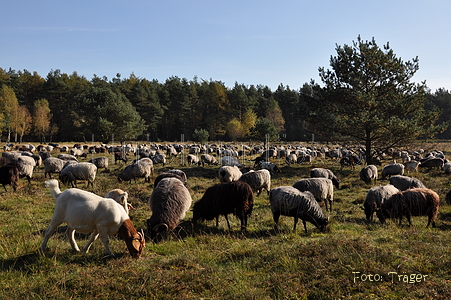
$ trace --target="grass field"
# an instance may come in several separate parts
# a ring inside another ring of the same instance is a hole
[[[440,170],[423,170],[410,174],[438,193],[441,198],[441,206],[436,228],[426,228],[427,217],[413,217],[413,226],[398,226],[392,222],[382,226],[377,222],[366,222],[362,207],[368,189],[375,185],[364,184],[358,177],[361,165],[354,170],[341,169],[337,161],[322,159],[309,164],[287,166],[283,160],[274,160],[283,170],[272,177],[272,187],[290,185],[302,178],[307,178],[312,167],[330,168],[341,180],[341,187],[335,190],[334,210],[330,215],[329,232],[321,233],[309,222],[307,235],[300,224],[296,232],[292,232],[293,218],[281,217],[279,231],[275,233],[267,193],[257,196],[246,234],[240,234],[238,220],[230,216],[232,231],[228,231],[225,219],[220,219],[219,228],[212,220],[193,227],[190,221],[192,215],[190,211],[179,229],[158,245],[149,241],[141,259],[131,258],[123,241],[113,236],[109,242],[115,258],[104,259],[101,241],[96,241],[88,254],[73,253],[65,235],[65,226],[61,226],[50,240],[44,257],[37,252],[53,213],[54,202],[44,184],[43,167],[37,168],[30,186],[25,179],[20,179],[20,189],[16,192],[0,190],[0,294],[2,299],[451,299],[451,249],[451,208],[443,199],[450,188],[450,179]],[[135,208],[129,214],[136,228],[146,230],[145,224],[151,213],[147,202],[154,186],[141,179],[136,183],[117,183],[117,175],[124,167],[123,162],[116,165],[110,163],[109,170],[99,170],[94,187],[87,190],[103,196],[112,188],[121,188],[130,194],[129,199]],[[193,201],[200,199],[206,188],[218,182],[217,176],[218,166],[204,167],[181,166],[178,158],[164,167],[158,164],[155,169],[157,174],[169,168],[180,168],[187,173]],[[82,247],[87,242],[87,235],[77,235],[77,243]],[[445,144],[436,144],[429,147],[447,151]],[[389,180],[379,180],[376,185],[385,185]],[[77,187],[87,189],[81,181]]]

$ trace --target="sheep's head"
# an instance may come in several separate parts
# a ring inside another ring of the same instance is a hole
[[[146,244],[143,230],[140,231],[142,232],[137,232],[133,237],[130,243],[126,243],[131,256],[135,258],[137,258],[141,257],[143,249],[144,249]]]

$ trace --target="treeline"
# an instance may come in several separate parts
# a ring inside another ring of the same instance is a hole
[[[115,141],[135,140],[164,141],[180,141],[182,134],[185,140],[216,140],[229,141],[253,139],[263,141],[267,135],[271,140],[308,141],[313,138],[306,121],[307,101],[321,101],[315,98],[312,85],[306,82],[300,89],[296,90],[282,84],[274,91],[264,85],[250,86],[237,83],[232,87],[227,87],[221,81],[178,78],[170,77],[164,82],[139,78],[132,74],[127,78],[122,78],[120,74],[111,79],[94,76],[89,80],[75,72],[71,74],[62,73],[58,70],[51,70],[44,79],[37,72],[6,70],[0,69],[0,119],[1,139],[13,142],[32,141],[90,141],[93,134],[96,141],[110,142],[113,136]],[[451,94],[446,90],[440,89],[433,93],[429,93],[426,105],[439,107],[442,111],[440,121],[449,121],[451,117]],[[446,139],[451,138],[451,132],[449,129],[436,137]]]

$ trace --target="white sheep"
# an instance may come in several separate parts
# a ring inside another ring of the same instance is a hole
[[[422,164],[418,161],[414,160],[409,160],[411,161],[407,161],[404,163],[405,169],[405,170],[408,174],[409,172],[410,171],[418,172],[418,167]]]
[[[60,177],[61,181],[65,184],[71,184],[72,188],[76,186],[76,180],[82,180],[87,182],[87,188],[90,184],[93,188],[93,183],[96,177],[97,168],[94,164],[87,162],[76,163],[70,162],[66,162],[66,164],[62,171],[61,170]]]
[[[108,157],[96,157],[98,158],[93,158],[88,161],[88,162],[92,163],[96,165],[98,169],[103,168],[107,169],[109,165],[109,161]]]
[[[134,163],[127,166],[124,169],[118,176],[119,182],[127,181],[131,182],[133,179],[136,183],[136,178],[144,178],[145,182],[150,182],[154,170],[152,161],[146,158],[142,158]]]
[[[124,191],[121,189],[113,189],[106,194],[105,198],[110,198],[114,200],[123,206],[127,214],[129,214],[129,207],[132,207],[130,203],[128,201],[128,193]]]
[[[326,178],[332,180],[333,185],[337,188],[339,188],[340,181],[339,180],[335,174],[329,169],[321,168],[315,168],[311,170],[310,175],[311,178]]]
[[[221,166],[241,166],[241,165],[235,157],[227,156],[225,156],[220,159]]]
[[[200,162],[199,157],[193,154],[188,154],[187,159],[187,163],[190,164],[200,165]]]
[[[20,156],[18,159],[16,164],[18,168],[20,177],[26,177],[28,181],[28,183],[31,183],[31,179],[33,176],[33,171],[36,165],[36,161],[31,157],[27,156]]]
[[[332,212],[332,207],[334,191],[332,180],[325,178],[309,178],[305,179],[302,179],[294,183],[293,186],[302,192],[309,191],[314,195],[315,199],[319,202],[324,201],[326,210]],[[328,208],[329,205],[329,210]]]
[[[403,164],[398,163],[395,163],[387,165],[382,169],[382,179],[384,179],[388,176],[399,175],[404,175],[404,171],[405,167]]]
[[[53,179],[46,182],[46,186],[50,189],[51,194],[55,200],[55,208],[53,216],[49,226],[45,232],[44,238],[39,251],[44,254],[49,239],[60,224],[66,221],[68,228],[66,233],[73,250],[79,252],[80,250],[74,238],[75,231],[86,234],[91,233],[89,240],[83,249],[83,253],[87,253],[91,245],[99,236],[104,246],[106,256],[114,256],[109,247],[109,235],[118,234],[125,242],[132,257],[139,258],[145,245],[145,240],[143,232],[137,232],[129,217],[122,206],[114,200],[101,197],[95,194],[75,188],[68,189],[63,192],[60,191],[57,179]]]
[[[262,170],[255,171],[251,171],[244,174],[237,180],[242,181],[243,181],[249,184],[254,192],[257,192],[257,196],[259,196],[262,190],[264,189],[268,192],[268,196],[271,188],[271,176],[269,171],[265,169],[260,169]]]
[[[238,167],[236,166],[223,166],[219,169],[218,176],[221,183],[237,181],[241,177],[242,173]]]

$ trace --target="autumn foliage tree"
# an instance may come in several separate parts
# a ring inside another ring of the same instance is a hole
[[[40,137],[41,141],[45,142],[45,136],[49,133],[51,116],[49,105],[48,101],[45,99],[41,99],[34,102],[33,113],[33,129],[36,135]]]

